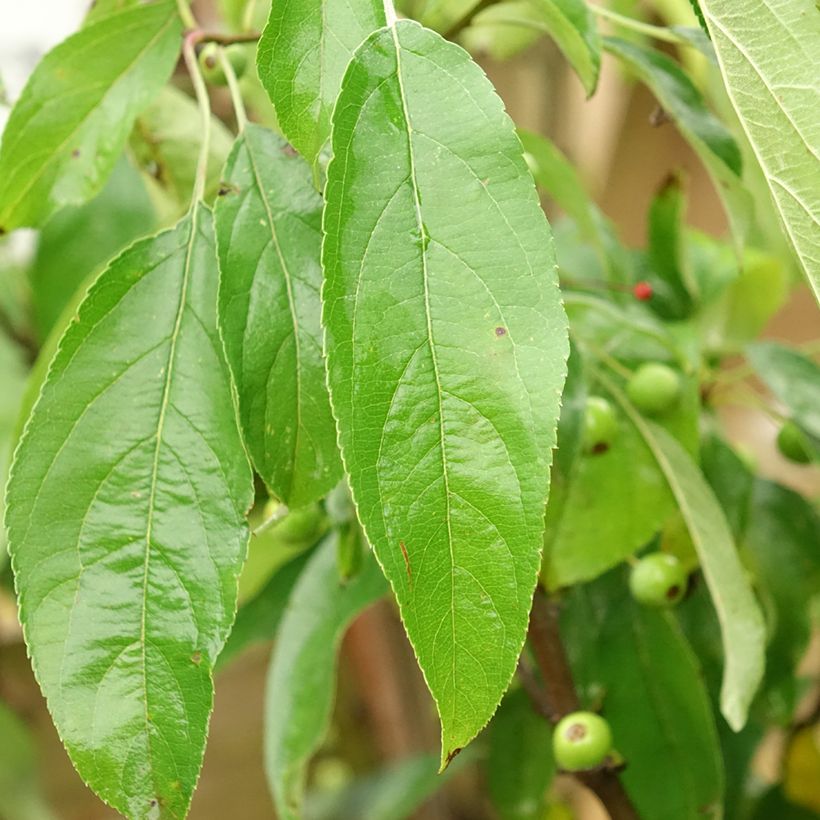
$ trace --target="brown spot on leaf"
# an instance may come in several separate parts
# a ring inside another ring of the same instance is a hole
[[[445,765],[448,766],[458,754],[462,751],[462,747],[457,747],[448,754]]]
[[[196,665],[200,665],[202,658],[202,653],[199,651],[195,651],[191,657],[191,661]]]
[[[501,337],[505,336],[507,334],[507,330],[504,326],[499,326],[495,328],[495,332],[496,336]]]
[[[598,442],[592,447],[591,452],[595,455],[599,455],[605,453],[609,450],[609,444],[602,442]]]
[[[79,158],[81,154],[80,149],[76,148],[71,152],[72,159],[73,158]]]
[[[659,127],[671,121],[670,117],[664,109],[660,106],[656,106],[649,116],[649,122],[652,127]]]
[[[283,146],[281,150],[285,155],[293,157],[298,156],[298,152],[288,143]]]

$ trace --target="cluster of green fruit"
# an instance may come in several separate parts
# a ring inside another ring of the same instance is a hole
[[[661,363],[651,362],[640,366],[628,381],[626,391],[631,402],[642,413],[653,416],[661,415],[672,409],[678,401],[681,390],[681,378],[675,370]],[[592,396],[587,399],[584,418],[584,448],[587,453],[599,454],[607,451],[615,438],[618,428],[617,417],[614,409],[608,400],[599,396]]]

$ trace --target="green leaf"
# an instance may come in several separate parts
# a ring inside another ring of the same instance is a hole
[[[386,584],[376,563],[370,555],[359,574],[347,584],[340,585],[336,564],[336,535],[330,535],[313,553],[292,592],[278,632],[267,681],[265,711],[265,766],[278,817],[282,820],[293,820],[300,817],[308,763],[324,738],[330,718],[335,686],[336,652],[348,625],[362,611],[385,594]]]
[[[140,0],[91,0],[90,7],[83,22],[83,26],[88,26],[111,14],[135,7],[142,1]]]
[[[736,538],[741,539],[745,533],[748,525],[749,502],[754,484],[754,478],[738,454],[724,441],[714,434],[709,434],[702,443],[700,451],[701,469],[715,494]]]
[[[510,680],[524,640],[540,555],[551,456],[568,351],[566,320],[559,299],[550,234],[512,124],[484,74],[462,49],[414,23],[403,21],[372,36],[357,53],[347,73],[334,116],[333,151],[326,188],[323,311],[330,391],[344,460],[361,521],[396,594],[404,623],[442,718],[442,761],[468,743],[489,720]]]
[[[48,221],[41,231],[36,255],[30,272],[31,294],[34,319],[40,339],[46,338],[77,291],[98,267],[109,260],[125,246],[137,238],[157,230],[157,218],[140,175],[125,158],[121,158],[101,193],[86,205],[63,209]]]
[[[820,17],[812,0],[751,0],[740,15],[732,0],[699,0],[709,30],[729,97],[760,164],[789,239],[818,300],[820,300],[820,121],[817,116],[818,43],[820,39]]]
[[[584,0],[528,0],[535,14],[535,20],[543,25],[545,30],[555,42],[580,79],[588,96],[592,95],[596,89],[601,61],[601,41],[592,11]]]
[[[219,320],[227,356],[237,386],[242,430],[254,467],[275,496],[291,507],[301,507],[325,495],[340,480],[342,473],[336,440],[336,430],[327,392],[320,323],[322,201],[312,185],[310,168],[282,139],[263,127],[249,124],[236,142],[223,173],[224,194],[218,198],[215,217],[220,266]]]
[[[618,417],[618,430],[612,445],[604,453],[588,454],[577,448],[571,464],[564,464],[557,484],[563,490],[547,507],[543,575],[548,586],[553,589],[594,578],[619,563],[645,545],[661,528],[674,511],[674,499],[650,449],[630,416],[621,409],[604,383],[595,385],[591,392],[610,400]],[[694,451],[697,438],[697,395],[695,381],[688,378],[682,391],[682,400],[663,420],[668,429]],[[557,457],[556,466],[562,461]]]
[[[628,761],[621,777],[640,817],[688,820],[721,816],[723,787],[722,763],[711,706],[693,653],[670,615],[637,604],[630,596],[624,571],[616,571],[592,584],[573,589],[562,617],[562,636],[569,651],[574,675],[586,706],[594,708],[602,703],[602,713],[612,727],[615,748]]]
[[[306,552],[297,556],[276,570],[261,590],[238,610],[235,622],[225,645],[218,659],[217,670],[224,666],[252,644],[273,639],[284,614],[288,599],[306,564],[311,553]]]
[[[651,91],[668,116],[674,121],[681,133],[691,145],[712,178],[715,188],[722,200],[731,224],[737,245],[741,246],[748,232],[752,206],[751,197],[741,183],[741,153],[732,135],[706,106],[701,94],[677,63],[662,53],[613,37],[604,37],[604,48],[626,64]]]
[[[820,366],[796,350],[775,342],[759,342],[748,347],[746,353],[758,376],[772,392],[789,410],[796,422],[814,437],[820,438]]]
[[[299,152],[313,165],[330,135],[332,113],[345,70],[355,50],[372,32],[385,24],[383,0],[285,0],[271,4],[271,13],[258,47],[257,60],[259,76],[274,106],[283,133]]]
[[[101,189],[123,149],[134,120],[167,81],[179,55],[181,27],[174,2],[161,0],[104,17],[66,40],[47,55],[36,68],[12,112],[4,132],[0,155],[0,233],[22,226],[39,226],[62,206],[87,201]]]
[[[501,820],[539,820],[545,816],[546,792],[556,772],[552,751],[552,730],[549,724],[535,712],[525,692],[519,689],[509,693],[502,702],[490,726],[489,751],[486,767],[487,787],[491,801]]]
[[[244,516],[252,497],[251,475],[238,434],[229,376],[216,326],[217,265],[209,210],[199,205],[173,229],[135,244],[110,264],[93,286],[65,335],[15,457],[8,491],[6,520],[24,630],[34,668],[57,728],[79,773],[104,800],[129,817],[181,818],[185,814],[200,770],[212,697],[211,669],[234,620],[238,574],[246,551],[247,533]]]
[[[186,210],[191,199],[202,138],[202,126],[197,104],[191,97],[172,86],[167,86],[137,119],[129,143],[135,158],[144,171],[150,194],[163,222],[175,221]],[[211,117],[208,165],[205,189],[205,200],[211,203],[219,188],[221,171],[233,144],[233,135],[217,117]]]
[[[716,498],[696,466],[678,441],[659,425],[642,418],[619,390],[613,389],[613,393],[641,433],[656,459],[675,497],[695,547],[719,619],[725,658],[720,710],[734,731],[739,731],[745,723],[749,706],[760,683],[764,669],[765,633],[763,617],[739,558],[727,520]]]

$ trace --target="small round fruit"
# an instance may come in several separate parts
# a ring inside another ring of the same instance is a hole
[[[607,721],[595,713],[583,711],[568,714],[558,722],[553,734],[553,749],[556,762],[560,768],[566,771],[580,771],[595,768],[605,761],[612,748],[612,733]]]
[[[652,285],[648,282],[642,281],[636,284],[633,288],[633,294],[636,299],[640,301],[647,301],[651,299],[654,293]]]
[[[632,568],[629,581],[630,590],[634,599],[645,605],[657,607],[667,607],[676,604],[685,594],[688,583],[688,576],[680,561],[674,556],[668,553],[654,552],[641,559]]]
[[[651,415],[660,414],[670,409],[677,401],[680,393],[681,383],[679,374],[671,368],[661,363],[652,362],[641,365],[630,379],[627,385],[627,392],[630,399],[641,412]]]
[[[777,446],[783,456],[794,463],[806,464],[811,461],[811,453],[808,439],[801,429],[793,421],[789,420],[784,423],[777,436]]]
[[[590,396],[586,402],[584,416],[584,428],[583,439],[586,452],[596,454],[604,452],[608,449],[616,435],[618,426],[616,414],[610,402],[600,396]]]
[[[220,57],[220,46],[212,42],[206,44],[199,53],[199,62],[204,78],[209,84],[223,86],[227,84],[227,80]],[[225,54],[237,78],[241,78],[246,70],[248,60],[246,50],[240,45],[232,45],[225,48]]]

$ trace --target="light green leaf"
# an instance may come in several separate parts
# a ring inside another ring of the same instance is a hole
[[[820,296],[820,120],[817,115],[820,104],[820,16],[813,0],[752,0],[740,10],[731,0],[699,0],[711,36],[728,94],[762,169],[789,239],[818,300]]]
[[[104,17],[66,40],[47,55],[36,68],[12,112],[0,148],[0,233],[22,226],[39,226],[61,206],[84,202],[99,192],[121,153],[135,118],[167,81],[179,55],[181,27],[174,2],[161,0]]]
[[[593,14],[584,0],[527,0],[533,11],[535,21],[542,24],[545,31],[555,42],[580,79],[588,96],[593,94],[597,85],[601,59],[601,41]]]
[[[275,496],[291,507],[301,507],[325,495],[340,480],[342,473],[336,440],[336,429],[329,402],[322,348],[320,317],[322,200],[312,185],[310,168],[282,139],[263,127],[249,125],[237,140],[223,174],[223,195],[218,198],[215,216],[221,275],[219,301],[220,327],[237,388],[244,439],[256,470]]]
[[[191,198],[202,138],[201,120],[196,102],[189,96],[173,86],[167,86],[137,119],[128,144],[144,173],[148,188],[161,219],[165,223],[176,221],[187,208]],[[218,190],[221,171],[233,144],[233,136],[219,118],[211,117],[208,165],[205,189],[205,200],[211,203]]]
[[[720,505],[697,467],[677,440],[660,426],[643,418],[613,384],[611,391],[641,433],[654,455],[672,490],[690,534],[720,623],[725,662],[721,692],[721,711],[731,727],[738,732],[745,724],[749,706],[761,681],[764,669],[765,631],[763,617],[739,558],[731,531]]]
[[[501,703],[489,729],[489,753],[486,766],[487,789],[492,803],[501,820],[540,820],[545,817],[547,790],[557,770],[552,752],[552,729],[547,721],[535,712],[528,696],[521,688],[509,693]]]
[[[702,95],[677,63],[662,53],[613,37],[604,37],[604,48],[627,65],[652,92],[661,106],[693,148],[711,177],[716,190],[722,200],[730,222],[737,246],[742,246],[749,229],[752,213],[752,200],[741,181],[741,154],[737,144],[729,131],[706,106]]]
[[[259,44],[257,58],[259,76],[274,106],[283,133],[300,153],[313,165],[330,135],[332,113],[345,70],[356,48],[376,29],[385,24],[383,0],[281,0],[272,4],[270,17]]]
[[[142,1],[140,0],[91,0],[90,7],[83,22],[83,26],[88,26],[98,21],[107,15],[135,7]]]
[[[397,597],[404,623],[442,718],[442,760],[446,761],[469,742],[491,717],[513,673],[524,639],[540,555],[551,456],[568,351],[566,320],[559,299],[550,234],[512,125],[486,77],[463,50],[414,23],[403,21],[370,37],[350,64],[334,116],[333,151],[326,188],[323,311],[329,383],[345,463],[361,521]]]
[[[66,332],[16,454],[8,491],[6,520],[24,630],[33,665],[56,726],[77,769],[92,788],[118,811],[132,818],[182,818],[186,812],[200,768],[212,698],[211,670],[235,616],[237,579],[246,550],[247,532],[244,516],[252,497],[251,475],[237,429],[228,371],[216,327],[217,266],[209,211],[201,205],[172,229],[133,245],[101,274]]]
[[[348,625],[359,613],[386,593],[387,586],[376,562],[369,555],[359,575],[346,584],[340,585],[336,564],[336,535],[331,535],[314,551],[293,590],[278,632],[267,680],[265,711],[265,766],[278,817],[282,820],[295,820],[300,817],[308,763],[324,738],[330,718],[335,687],[336,652]]]
[[[624,571],[616,571],[588,586],[577,587],[569,594],[561,622],[563,638],[569,652],[574,676],[586,708],[602,708],[602,713],[612,727],[615,748],[628,762],[621,777],[640,817],[670,820],[697,820],[722,817],[723,773],[717,732],[710,702],[695,657],[671,615],[637,604],[630,595]]]
[[[748,347],[746,352],[749,360],[760,378],[781,402],[788,408],[796,422],[813,436],[820,439],[820,366],[796,350],[775,342],[759,342]]]
[[[34,319],[40,339],[45,339],[77,291],[94,271],[132,241],[157,229],[157,218],[139,172],[124,158],[120,158],[102,192],[91,201],[79,207],[63,209],[48,221],[41,231],[36,254],[30,271],[31,297]]]

